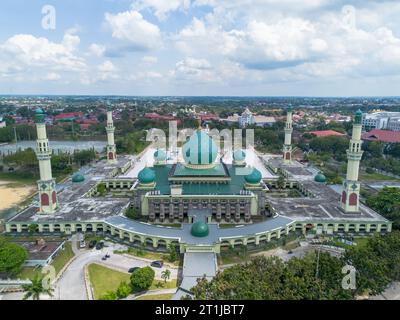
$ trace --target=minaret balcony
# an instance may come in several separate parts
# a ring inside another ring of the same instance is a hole
[[[363,151],[357,151],[359,152],[351,151],[347,150],[347,158],[348,160],[361,161],[362,155],[363,155]]]

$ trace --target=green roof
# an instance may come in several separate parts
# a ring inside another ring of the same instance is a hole
[[[327,180],[325,176],[322,172],[320,172],[315,176],[314,181],[321,183],[325,183]]]
[[[154,154],[154,157],[156,161],[162,161],[166,160],[166,156],[167,158],[165,151],[164,151],[161,149],[157,149]]]
[[[146,167],[139,172],[138,177],[140,183],[144,184],[148,184],[154,182],[156,178],[155,172],[151,169],[147,167]]]
[[[242,150],[236,150],[235,152],[234,150],[233,156],[234,160],[239,161],[243,161],[245,159],[246,155],[246,153]]]
[[[187,182],[183,183],[182,190],[183,195],[207,195],[211,194],[226,195],[234,195],[240,194],[240,191],[244,189],[245,181],[245,176],[236,174],[236,168],[231,165],[226,165],[231,180],[226,182],[218,183],[212,183],[214,182],[206,183],[203,182],[199,183],[192,182],[194,183]],[[170,183],[168,179],[170,173],[172,168],[171,164],[163,166],[156,166],[150,169],[154,171],[156,184],[155,190],[159,190],[162,195],[169,195],[171,192]],[[203,170],[193,170],[198,172]]]
[[[192,235],[196,237],[204,237],[208,236],[209,232],[209,228],[207,224],[204,222],[198,221],[192,225],[191,232]]]
[[[185,165],[181,164],[177,164],[177,165],[173,174],[174,177],[183,177],[188,176],[186,177],[194,176],[198,177],[203,176],[218,176],[222,177],[226,176],[226,173],[224,169],[222,164],[218,163],[213,168],[203,169],[197,169],[187,168]]]
[[[205,131],[198,129],[188,140],[182,147],[182,152],[185,162],[189,164],[199,165],[204,164],[209,164],[214,163],[216,159],[218,154],[218,148],[215,142]]]
[[[260,182],[262,178],[262,176],[259,170],[255,168],[254,168],[252,172],[249,175],[245,176],[246,183],[247,182],[251,184],[256,184]]]
[[[79,183],[84,181],[85,179],[85,178],[81,173],[77,173],[73,175],[72,180],[73,183]]]

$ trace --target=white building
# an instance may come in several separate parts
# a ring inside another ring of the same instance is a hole
[[[400,131],[400,117],[392,117],[388,122],[387,129],[393,131]]]
[[[400,118],[400,112],[387,112],[383,111],[381,112],[377,112],[370,114],[365,114],[363,115],[362,124],[363,131],[369,131],[375,129],[389,129],[389,123],[391,123],[391,120],[394,119]],[[396,127],[396,121],[395,121],[390,125]],[[393,130],[395,129],[390,129]]]
[[[2,118],[4,117],[0,117],[0,128],[5,128],[6,127],[6,123],[4,119]]]
[[[250,125],[254,124],[254,117],[252,112],[251,112],[247,107],[244,112],[242,114],[239,119],[239,126],[242,128],[246,127]]]

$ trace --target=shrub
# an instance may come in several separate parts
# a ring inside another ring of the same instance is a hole
[[[132,286],[135,291],[141,291],[148,290],[152,284],[155,276],[155,274],[154,270],[150,267],[143,267],[145,268],[136,269],[131,276],[131,282]]]

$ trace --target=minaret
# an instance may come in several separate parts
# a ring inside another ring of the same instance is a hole
[[[291,141],[293,129],[292,122],[292,111],[290,108],[287,112],[287,119],[284,131],[285,131],[285,139],[283,149],[283,159],[284,164],[290,164],[292,159],[292,143]]]
[[[347,152],[348,163],[347,168],[347,174],[346,179],[343,184],[343,190],[341,198],[341,206],[344,211],[350,213],[359,211],[359,201],[360,183],[358,182],[359,168],[360,161],[363,153],[361,149],[362,141],[361,142],[362,120],[363,115],[361,110],[356,111],[355,119],[353,125],[352,135]]]
[[[45,214],[54,213],[58,205],[57,200],[57,196],[55,188],[56,186],[55,180],[52,176],[51,161],[51,151],[49,147],[46,130],[45,120],[45,115],[42,109],[38,108],[36,111],[35,119],[37,131],[37,143],[36,152],[37,158],[39,162],[40,176],[40,180],[37,182],[38,186],[40,206],[40,213]]]
[[[110,104],[107,104],[107,125],[106,129],[107,133],[107,142],[108,140],[107,147],[107,161],[109,164],[113,164],[117,162],[116,147],[114,139],[114,136],[115,128],[113,124],[113,119],[112,108]]]

